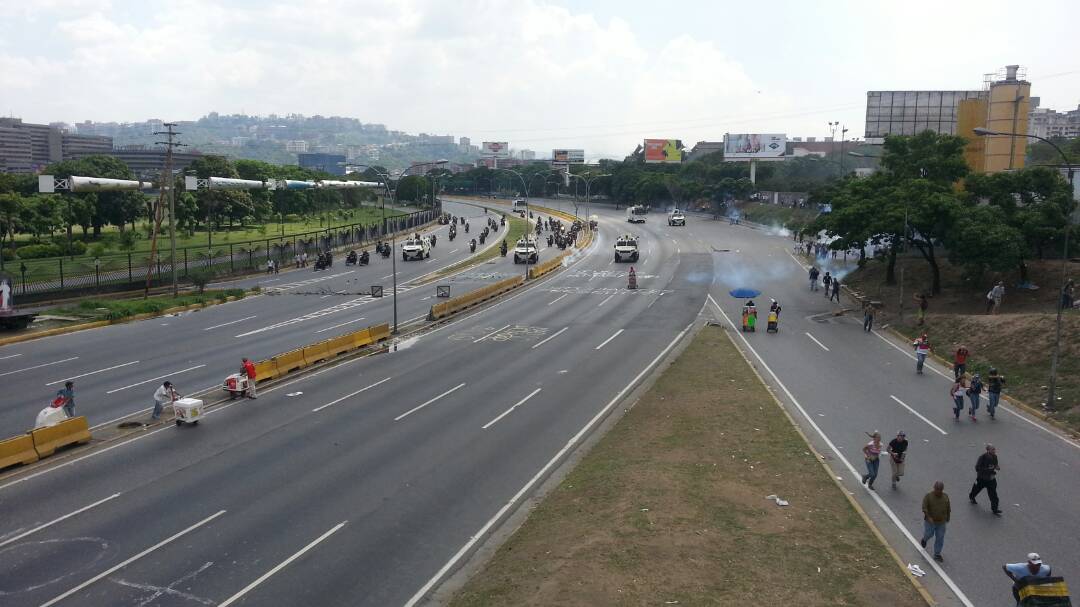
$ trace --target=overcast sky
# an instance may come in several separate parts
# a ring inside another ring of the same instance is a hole
[[[33,122],[176,120],[194,119],[208,113],[343,115],[401,130],[503,141],[547,155],[552,147],[585,148],[588,156],[623,156],[645,137],[678,138],[688,145],[700,140],[720,140],[725,132],[784,132],[791,136],[827,136],[829,121],[839,120],[850,128],[849,136],[862,136],[867,89],[981,89],[984,74],[1014,62],[1024,66],[1044,107],[1074,110],[1080,102],[1080,1],[1046,0],[1036,3],[983,1],[767,1],[682,0],[673,2],[625,0],[237,0],[0,0],[0,113]]]

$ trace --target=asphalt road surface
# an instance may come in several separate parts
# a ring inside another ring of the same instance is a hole
[[[943,605],[1006,605],[1012,602],[1000,564],[1037,550],[1067,580],[1078,570],[1077,445],[1003,405],[996,421],[952,422],[946,378],[934,371],[916,377],[910,349],[882,334],[862,332],[860,319],[828,314],[837,307],[806,288],[805,271],[791,255],[791,238],[691,216],[686,227],[668,227],[658,213],[642,225],[628,226],[620,212],[594,209],[601,217],[600,237],[564,270],[428,333],[398,342],[390,353],[360,358],[294,379],[213,411],[197,427],[157,427],[125,443],[60,460],[62,464],[0,479],[0,596],[10,605],[98,604],[121,605],[418,605],[463,562],[687,333],[692,324],[708,318],[736,324],[742,302],[726,294],[736,286],[761,289],[760,311],[771,296],[783,303],[780,334],[741,334],[737,339],[838,474],[904,558],[930,572],[923,580]],[[205,364],[176,378],[181,385],[215,385],[242,355],[260,356],[336,333],[330,326],[364,317],[340,332],[389,320],[387,300],[306,318],[334,304],[329,297],[281,295],[215,307],[201,312],[0,348],[1,374],[78,355],[79,359],[10,374],[20,405],[4,399],[0,415],[15,424],[41,407],[29,390],[52,395],[45,383],[135,360],[141,362],[78,378],[80,410],[103,421],[148,402],[151,383],[130,388],[131,398],[98,400],[102,393],[176,369]],[[862,487],[860,447],[874,428],[888,437],[903,428],[912,442],[907,475],[893,492],[884,466],[877,493]],[[944,480],[954,511],[940,568],[928,560],[909,536],[921,534],[919,504],[934,480]],[[992,517],[984,494],[978,507],[966,503],[975,460],[987,440],[997,445],[1002,467],[998,482],[1005,516]],[[627,230],[642,237],[637,291],[626,290],[627,265],[612,262],[613,238]],[[398,301],[402,320],[423,314],[435,285],[404,292]],[[464,273],[462,287],[522,270],[502,259]],[[452,263],[454,247],[440,236],[436,252]],[[424,272],[399,262],[402,285]],[[379,259],[358,283],[390,266]],[[325,281],[347,291],[350,274]],[[143,364],[159,354],[170,357],[153,369]]]

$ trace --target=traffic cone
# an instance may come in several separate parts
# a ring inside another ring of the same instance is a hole
[[[637,282],[636,275],[635,271],[633,267],[631,267],[628,274],[628,289],[637,289]]]

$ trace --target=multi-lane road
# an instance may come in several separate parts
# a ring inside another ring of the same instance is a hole
[[[753,287],[783,303],[780,334],[740,334],[736,339],[903,558],[931,572],[924,581],[944,605],[1005,605],[1011,602],[1000,564],[1036,550],[1066,577],[1079,569],[1080,521],[1075,513],[1080,446],[1006,406],[996,422],[952,422],[944,369],[916,377],[909,350],[883,333],[864,334],[859,320],[827,314],[836,307],[805,287],[804,272],[785,237],[690,216],[687,227],[667,227],[661,214],[629,227],[619,212],[595,210],[602,217],[598,239],[564,269],[515,291],[498,302],[396,344],[391,353],[359,358],[290,380],[247,400],[216,408],[198,427],[155,427],[131,440],[59,460],[61,465],[8,475],[0,483],[0,596],[11,605],[183,605],[419,605],[477,549],[599,423],[704,319],[737,323],[741,302],[726,295],[734,287]],[[167,375],[189,391],[214,385],[245,355],[259,357],[390,318],[389,302],[349,295],[386,280],[390,264],[380,259],[348,275],[338,264],[329,273],[291,272],[272,277],[281,292],[175,317],[134,323],[0,348],[5,397],[0,407],[1,427],[21,429],[63,378],[78,376],[79,410],[99,425],[148,405],[152,384]],[[912,444],[907,476],[895,492],[884,478],[873,493],[859,484],[860,447],[874,428],[888,436],[904,428]],[[933,481],[942,479],[953,499],[954,513],[941,566],[927,560],[911,537],[921,532],[919,503]],[[433,264],[398,264],[401,321],[424,315],[435,286],[409,287],[422,274],[460,259],[467,246],[440,233]],[[999,446],[1004,517],[966,503],[975,460],[987,440]],[[624,230],[640,235],[639,290],[626,290],[627,264],[612,263],[612,241]],[[455,277],[461,289],[522,271],[506,258]]]

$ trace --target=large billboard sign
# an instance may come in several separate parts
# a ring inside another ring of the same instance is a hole
[[[585,161],[584,150],[580,149],[553,149],[552,154],[553,162],[557,163],[578,164],[584,164]]]
[[[786,152],[786,134],[733,134],[729,133],[725,135],[724,146],[724,160],[772,158],[782,158]]]
[[[481,155],[486,157],[497,158],[510,158],[510,150],[508,142],[483,142],[481,148]]]
[[[646,163],[678,163],[682,161],[682,150],[683,146],[681,140],[669,139],[644,139],[644,158]]]

